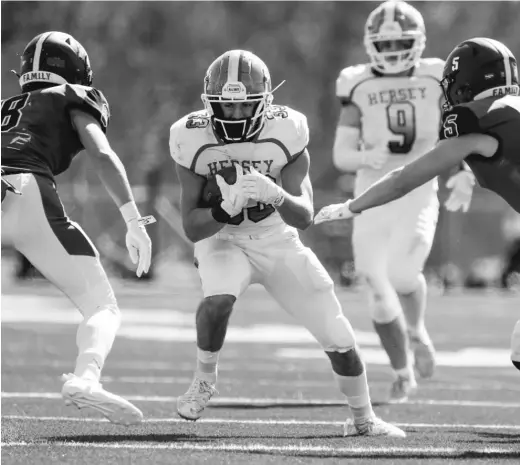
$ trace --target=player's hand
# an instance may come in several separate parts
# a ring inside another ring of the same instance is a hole
[[[268,177],[252,168],[250,172],[243,177],[243,187],[247,196],[255,201],[270,205],[279,206],[284,202],[284,190]]]
[[[475,178],[472,172],[464,170],[463,169],[449,178],[446,184],[446,186],[452,190],[449,197],[444,204],[446,209],[453,212],[458,211],[460,208],[463,212],[467,212],[469,208],[472,196],[473,189],[475,182]]]
[[[147,233],[143,223],[139,219],[135,218],[127,222],[126,245],[132,262],[136,264],[138,263],[136,274],[139,278],[143,273],[147,273],[150,267],[151,261],[151,246],[152,248],[151,240]]]
[[[363,151],[362,161],[362,165],[367,166],[374,169],[381,169],[386,163],[389,157],[388,150],[385,146],[385,148],[375,148]]]
[[[217,174],[216,177],[216,181],[220,189],[222,197],[221,208],[232,217],[238,215],[247,204],[249,200],[243,189],[243,170],[241,165],[237,164],[235,165],[236,173],[236,182],[233,184],[227,184],[223,177]]]
[[[350,211],[349,206],[352,200],[348,200],[344,203],[336,204],[332,204],[322,208],[317,214],[314,219],[314,224],[319,224],[325,222],[346,219],[352,218],[360,214]]]

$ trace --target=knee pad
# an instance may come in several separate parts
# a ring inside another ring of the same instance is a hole
[[[86,320],[103,311],[109,311],[120,319],[121,319],[121,314],[114,294],[111,288],[103,285],[92,290],[80,297],[75,296],[73,300]]]
[[[224,294],[226,295],[217,295],[211,296],[204,298],[199,307],[197,312],[197,316],[202,312],[209,316],[211,320],[217,320],[229,317],[236,299],[236,297],[232,295]]]
[[[392,270],[389,277],[393,287],[398,293],[403,294],[409,294],[415,291],[419,287],[420,283],[420,277],[421,271],[414,267],[408,267],[410,268],[402,267],[404,268],[396,269]]]
[[[356,345],[354,332],[350,323],[346,317],[341,313],[332,321],[328,321],[326,327],[326,334],[322,335],[321,336],[319,341],[323,348],[327,352],[333,352],[344,353],[352,349]]]
[[[390,283],[381,278],[376,278],[365,276],[366,281],[368,285],[368,303],[370,315],[372,320],[377,323],[383,324],[391,322],[401,314],[402,310],[397,293]]]
[[[342,352],[330,351],[325,351],[330,360],[334,373],[341,376],[358,376],[362,374],[364,370],[364,365],[355,346],[347,351]]]

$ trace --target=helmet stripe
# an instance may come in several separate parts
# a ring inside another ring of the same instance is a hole
[[[39,71],[39,67],[40,63],[41,53],[44,41],[51,35],[53,31],[52,31],[45,33],[41,36],[36,45],[35,50],[33,61],[33,72],[35,71]]]
[[[386,2],[383,8],[383,13],[384,11],[383,18],[383,23],[391,22],[394,21],[394,15],[395,9],[391,6],[394,5],[390,2]]]
[[[485,38],[485,40],[492,44],[503,57],[505,76],[505,85],[508,86],[512,85],[512,76],[511,69],[510,58],[514,58],[512,54],[505,45],[498,41],[491,39]]]
[[[228,71],[227,82],[239,82],[239,68],[241,52],[240,50],[234,50],[230,52],[228,66]]]

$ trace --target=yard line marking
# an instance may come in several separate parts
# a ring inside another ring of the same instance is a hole
[[[196,423],[211,424],[238,424],[294,426],[342,426],[345,421],[330,421],[320,420],[316,421],[304,420],[240,419],[216,418],[203,418]],[[520,430],[520,425],[496,424],[446,424],[424,423],[392,423],[400,427],[407,428],[445,428],[452,429],[456,428],[461,429],[503,429]],[[101,423],[110,423],[106,418],[88,418],[53,416],[42,416],[4,415],[1,419],[12,420],[37,421],[57,421]],[[191,425],[192,423],[180,418],[146,418],[143,423],[183,423]]]
[[[421,392],[433,390],[434,391],[444,390],[465,391],[501,390],[520,391],[520,386],[512,385],[497,382],[485,384],[485,383],[468,385],[462,384],[448,384],[437,381],[426,384],[421,384],[420,388]],[[101,381],[105,383],[150,384],[190,384],[194,376],[179,377],[169,376],[102,376]],[[326,379],[321,381],[319,380],[294,380],[270,378],[257,378],[254,382],[258,385],[268,386],[281,384],[285,386],[288,382],[295,387],[323,387],[331,385],[331,381]],[[226,377],[218,382],[235,385],[243,380],[239,378]],[[371,387],[388,385],[389,381],[373,381],[369,383]]]
[[[329,406],[346,405],[346,399],[312,399],[254,398],[232,397],[220,397],[210,401],[209,406],[214,405],[224,406],[267,407],[314,406]],[[425,399],[412,399],[402,404],[418,405],[481,407],[512,408],[520,408],[520,403],[516,402],[480,401],[439,400]],[[0,397],[5,398],[58,399],[62,398],[61,393],[51,392],[2,392]],[[128,401],[155,402],[175,402],[178,397],[170,396],[135,396],[124,396]]]
[[[408,454],[417,454],[433,456],[457,456],[471,453],[473,457],[492,455],[512,456],[516,451],[512,448],[495,448],[489,447],[473,449],[445,447],[346,447],[287,445],[289,446],[270,446],[259,443],[252,443],[243,445],[237,444],[196,444],[188,442],[183,442],[167,444],[162,443],[156,444],[139,444],[67,442],[44,442],[40,443],[22,442],[1,442],[0,446],[5,447],[47,447],[51,446],[60,447],[115,449],[132,449],[149,450],[147,449],[206,451],[235,452],[278,453],[329,453],[333,456],[352,456],[357,454],[382,456]]]

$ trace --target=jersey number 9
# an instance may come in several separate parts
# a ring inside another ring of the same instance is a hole
[[[391,152],[397,154],[408,154],[412,148],[416,138],[416,128],[415,107],[411,102],[405,101],[392,103],[386,107],[388,129],[394,134],[399,137],[400,140],[393,140],[388,142],[388,147]]]

